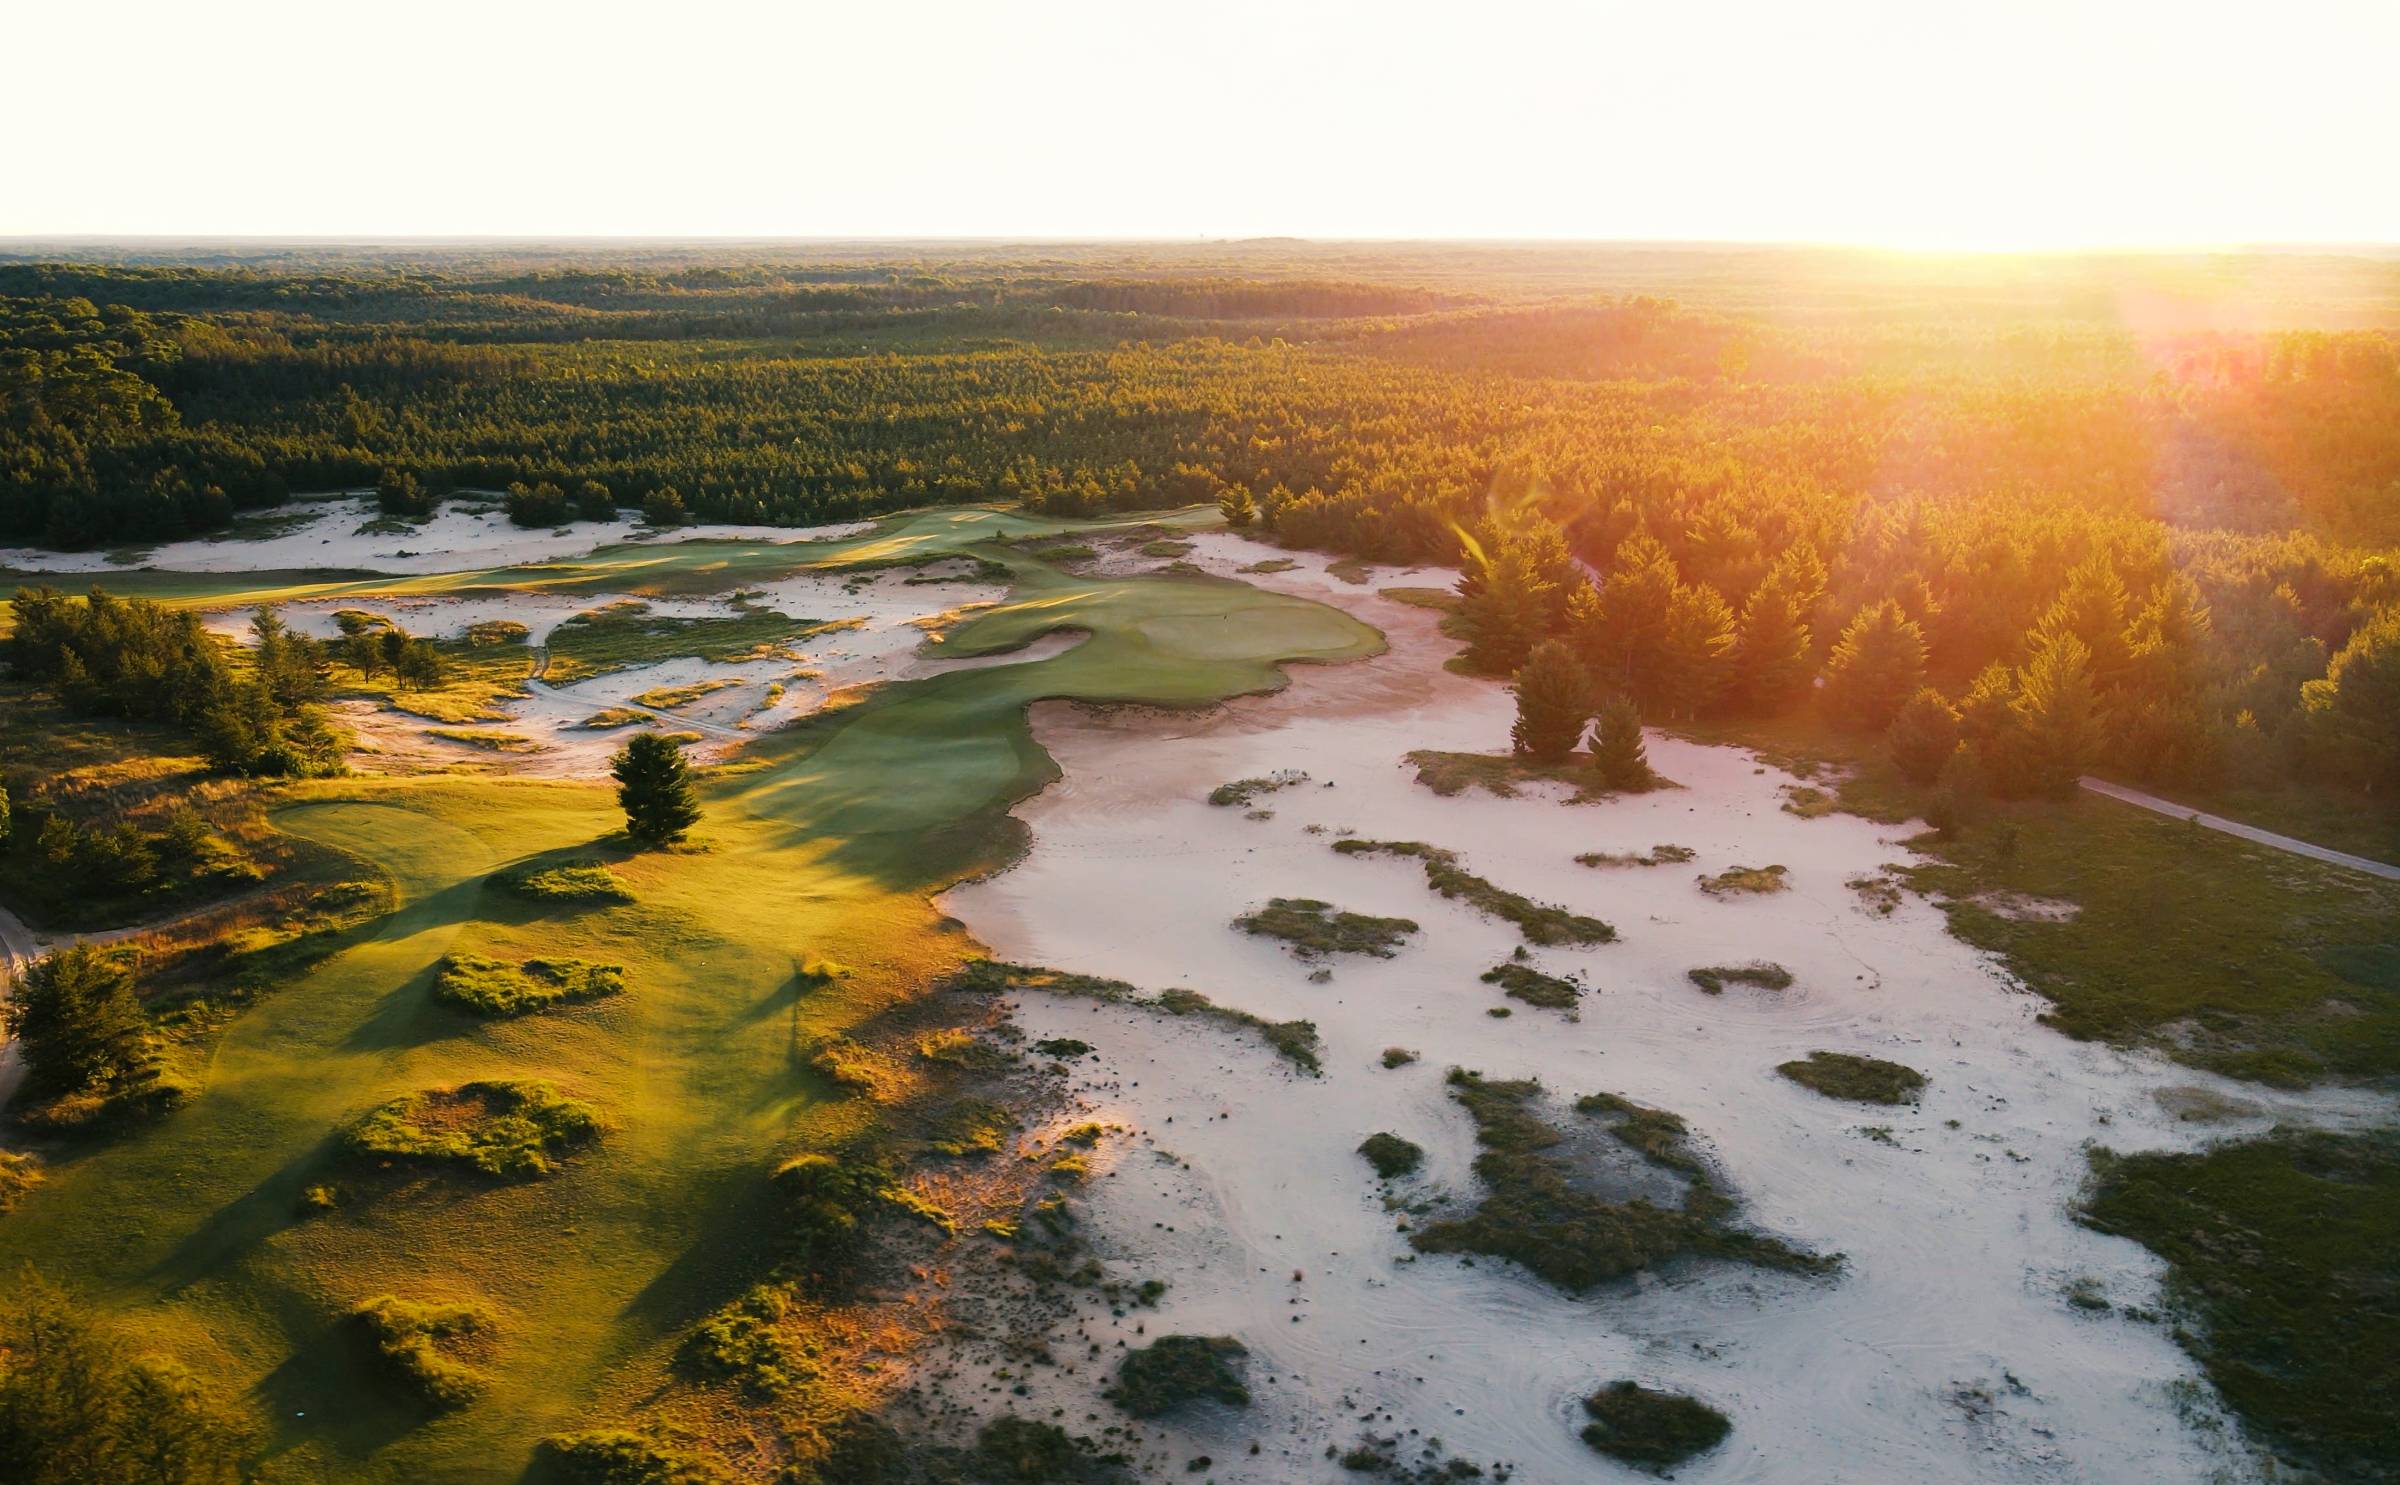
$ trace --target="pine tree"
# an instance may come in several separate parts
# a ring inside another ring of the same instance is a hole
[[[0,1004],[0,1020],[22,1044],[28,1093],[39,1099],[74,1093],[102,1084],[141,1066],[146,1022],[129,970],[115,957],[80,942],[51,954],[26,971],[9,1000]]]
[[[1218,503],[1220,511],[1228,526],[1235,530],[1247,529],[1258,515],[1257,503],[1247,485],[1233,484],[1228,486],[1219,494]]]
[[[1607,789],[1636,793],[1651,788],[1657,781],[1647,761],[1639,712],[1630,701],[1619,696],[1601,707],[1591,744],[1594,769]]]
[[[2103,704],[2110,756],[2141,779],[2163,783],[2198,783],[2215,774],[2219,762],[2215,736],[2202,703],[2210,614],[2195,584],[2178,572],[2159,582],[2133,623],[2123,683]]]
[[[1959,716],[1938,691],[1928,687],[1919,689],[1896,715],[1887,735],[1887,749],[1896,768],[1910,781],[1920,784],[1934,784],[1957,750],[1960,737]]]
[[[2084,646],[2093,683],[2099,690],[2112,690],[2124,680],[2129,654],[2126,589],[2106,554],[2100,554],[2073,569],[2057,598],[2036,624],[2029,638],[2028,649],[2036,652],[2062,635],[2071,635]]]
[[[1552,595],[1548,584],[1532,571],[1522,550],[1507,546],[1482,572],[1474,591],[1462,598],[1457,615],[1468,636],[1467,661],[1472,668],[1486,674],[1510,674],[1522,666],[1532,649],[1548,634]]]
[[[2013,741],[2018,757],[2011,774],[2027,791],[2063,797],[2073,793],[2082,774],[2096,756],[2100,739],[2096,696],[2090,673],[2088,651],[2071,632],[2051,635],[2020,674],[2011,708],[2018,724]]]
[[[1736,639],[1733,613],[1713,587],[1703,584],[1678,588],[1669,602],[1660,648],[1661,664],[1655,684],[1658,706],[1670,717],[1692,719],[1711,713],[1724,696],[1732,678],[1731,651]]]
[[[700,816],[691,770],[678,745],[655,733],[636,734],[612,760],[612,773],[618,783],[618,799],[627,816],[627,832],[638,841],[654,846],[680,840]]]
[[[1822,589],[1822,568],[1812,552],[1803,547],[1777,564],[1744,603],[1731,655],[1732,687],[1736,703],[1751,714],[1772,714],[1792,705],[1805,690],[1811,677],[1813,638],[1808,618]]]
[[[2338,771],[2373,789],[2400,789],[2400,606],[2385,610],[2355,632],[2331,660],[2324,678],[2307,682],[2303,688],[2304,718],[2313,747]]]
[[[1609,576],[1599,590],[1597,603],[1577,630],[1579,647],[1598,680],[1647,704],[1656,698],[1665,664],[1664,641],[1668,610],[1679,583],[1676,567],[1663,545],[1649,535],[1635,535],[1620,546]]]
[[[1861,609],[1832,651],[1825,674],[1824,703],[1830,716],[1839,725],[1865,730],[1886,729],[1902,705],[1924,684],[1925,641],[1919,625],[1907,618],[1897,603],[1888,600]]]
[[[1566,645],[1553,639],[1535,646],[1513,682],[1518,714],[1510,737],[1516,753],[1544,763],[1562,762],[1576,746],[1591,715],[1591,683],[1588,673]]]

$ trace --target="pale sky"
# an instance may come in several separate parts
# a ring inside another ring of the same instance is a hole
[[[844,3],[257,0],[14,0],[0,24],[0,236],[68,234],[1523,237],[1843,241],[1942,248],[2400,240],[2400,0],[1925,0],[1357,3],[1302,0],[848,0]]]

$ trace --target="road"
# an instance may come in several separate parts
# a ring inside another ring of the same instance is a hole
[[[2163,815],[2187,821],[2257,844],[2314,860],[2367,873],[2387,880],[2400,881],[2400,866],[2349,854],[2189,808],[2178,803],[2086,775],[2079,781],[2083,789]]]

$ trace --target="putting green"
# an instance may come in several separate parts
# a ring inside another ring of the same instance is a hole
[[[265,1477],[275,1481],[513,1481],[542,1436],[585,1422],[615,1422],[657,1383],[677,1337],[757,1272],[755,1201],[772,1159],[854,1133],[872,1106],[820,1099],[805,1050],[922,990],[971,946],[931,908],[929,893],[1001,859],[1015,828],[1006,809],[1056,772],[1026,727],[1026,706],[1043,698],[1195,705],[1282,684],[1281,665],[1373,654],[1381,636],[1333,609],[1206,577],[1083,580],[972,538],[1031,526],[997,513],[944,512],[850,545],[874,558],[891,542],[948,542],[1014,571],[1012,599],[958,627],[947,648],[964,655],[1002,652],[1067,627],[1089,640],[1043,662],[958,671],[898,685],[751,748],[755,763],[711,782],[697,850],[640,854],[615,863],[636,903],[560,910],[488,891],[485,876],[512,861],[598,849],[620,820],[605,788],[489,779],[338,781],[291,787],[277,825],[347,852],[394,882],[401,905],[236,1018],[214,1046],[199,1097],[155,1126],[69,1159],[0,1228],[0,1267],[27,1259],[123,1312],[160,1345],[252,1392],[273,1427]],[[399,1093],[480,1078],[543,1078],[599,1107],[608,1129],[600,1144],[543,1181],[374,1180],[346,1166],[331,1143],[345,1123]],[[491,1387],[464,1409],[430,1418],[398,1401],[343,1340],[337,1320],[361,1299],[384,1293],[479,1303],[501,1320]],[[496,1024],[459,1015],[430,999],[433,962],[453,948],[504,958],[559,955],[626,966],[627,993],[586,1007]],[[649,550],[714,579],[735,568],[694,552]],[[309,1214],[302,1194],[322,1182],[347,1187],[342,1206]],[[821,988],[798,967],[821,957],[853,968]]]

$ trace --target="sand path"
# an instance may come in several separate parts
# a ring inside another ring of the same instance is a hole
[[[2194,810],[2173,801],[2087,775],[2078,781],[2084,790],[2166,816],[2186,820],[2206,828],[2284,852],[2374,875],[2383,879],[2400,881],[2400,866],[2350,854],[2204,812]]]

